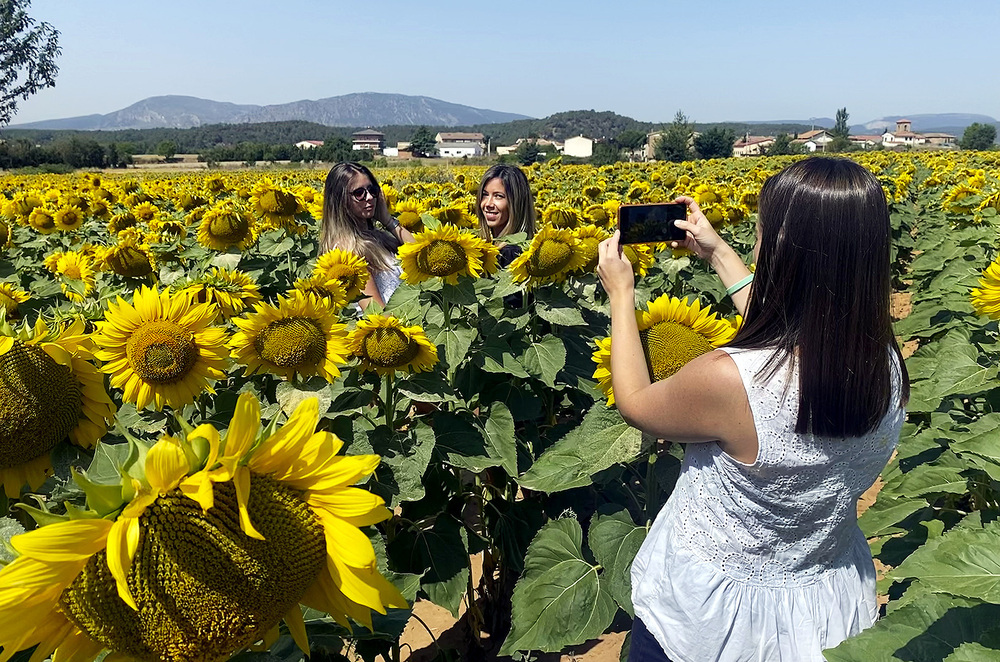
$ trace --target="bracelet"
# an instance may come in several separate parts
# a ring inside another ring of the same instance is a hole
[[[400,222],[395,217],[390,217],[389,221],[383,224],[389,232],[393,232],[400,227]]]
[[[754,278],[754,274],[752,273],[727,288],[726,292],[728,296],[732,296],[750,284]]]

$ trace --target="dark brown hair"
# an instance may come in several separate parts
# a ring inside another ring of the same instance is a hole
[[[483,175],[478,191],[475,208],[475,213],[479,221],[481,237],[489,242],[506,235],[525,232],[530,240],[536,232],[536,215],[533,198],[528,180],[520,169],[512,165],[498,164],[489,168]],[[494,238],[486,222],[481,204],[486,186],[492,179],[500,178],[507,196],[509,211],[508,225]]]
[[[898,358],[901,405],[908,399],[909,391],[906,370],[892,330],[889,308],[891,289],[890,261],[891,233],[888,206],[879,180],[865,168],[847,159],[816,157],[797,162],[765,181],[759,197],[759,249],[757,266],[744,322],[731,347],[776,349],[765,371],[773,371],[786,359],[799,363],[799,409],[795,432],[852,438],[873,431],[892,405],[894,365],[889,348]]]

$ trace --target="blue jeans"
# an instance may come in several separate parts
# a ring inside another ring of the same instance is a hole
[[[660,645],[642,622],[637,617],[633,622],[633,626],[631,632],[628,662],[671,662],[662,649]]]

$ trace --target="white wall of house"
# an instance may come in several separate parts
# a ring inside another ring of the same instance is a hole
[[[563,146],[562,153],[567,156],[587,158],[593,155],[593,140],[582,136],[578,136],[566,139]]]
[[[474,143],[446,143],[437,145],[438,154],[442,157],[455,158],[481,156],[483,152],[481,145]]]

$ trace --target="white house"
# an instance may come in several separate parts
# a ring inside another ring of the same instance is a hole
[[[576,137],[572,137],[565,140],[562,151],[563,155],[573,157],[588,158],[592,156],[594,140],[581,135]]]
[[[757,156],[765,154],[769,147],[775,143],[775,138],[771,136],[752,136],[748,134],[734,144],[733,153],[736,157]]]
[[[435,137],[435,143],[477,143],[482,145],[485,137],[483,133],[453,132],[439,132]]]
[[[384,147],[384,134],[374,129],[363,129],[352,134],[352,148],[354,151],[367,149],[377,153],[381,152]]]
[[[441,142],[436,144],[438,155],[442,157],[455,158],[480,156],[484,153],[481,143],[467,142]]]
[[[324,146],[324,141],[314,140],[305,140],[299,142],[295,144],[295,147],[302,149],[312,149]]]
[[[823,129],[809,131],[798,135],[792,142],[803,146],[807,152],[824,151],[827,144],[833,140],[834,136],[828,131]]]

